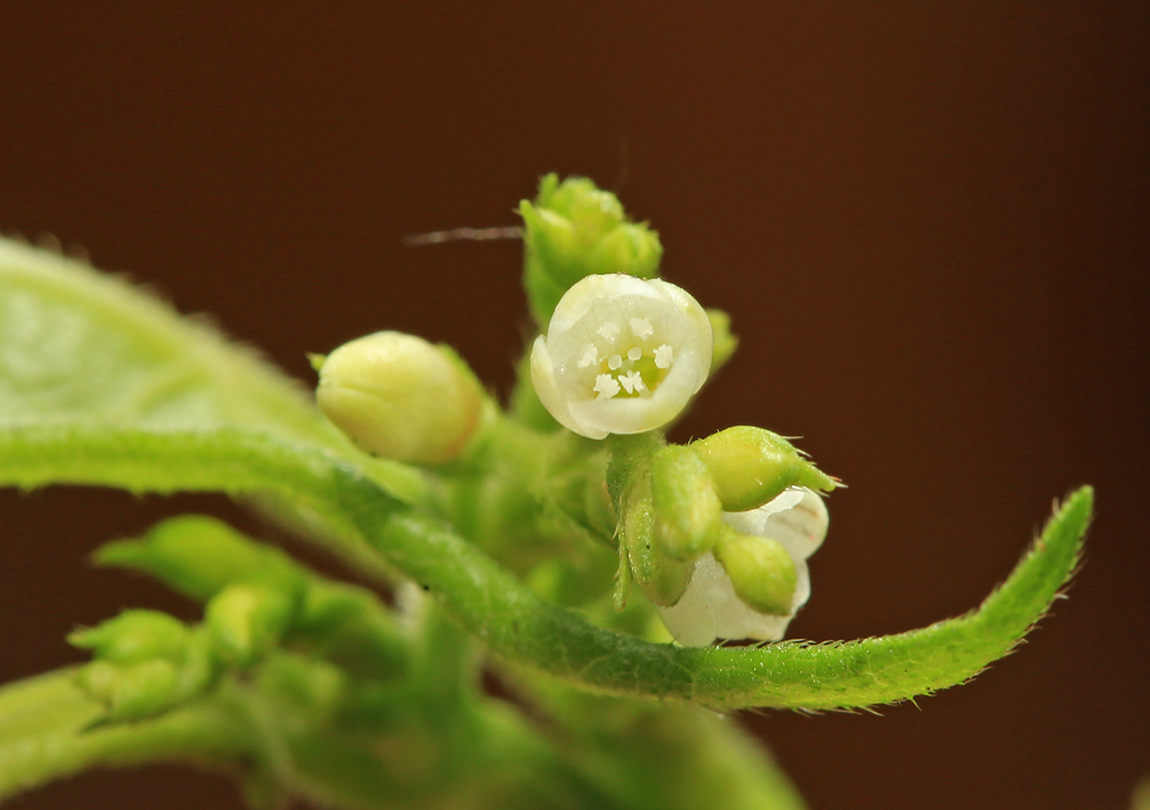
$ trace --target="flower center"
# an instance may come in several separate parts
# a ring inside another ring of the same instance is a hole
[[[593,340],[587,343],[577,364],[577,368],[595,372],[594,382],[591,388],[597,399],[634,398],[652,394],[666,376],[674,360],[674,350],[670,345],[656,339],[655,330],[648,318],[632,317],[624,323],[609,320],[600,325]]]

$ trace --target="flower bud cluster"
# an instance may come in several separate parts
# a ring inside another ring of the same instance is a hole
[[[589,274],[624,274],[648,279],[656,275],[663,250],[657,234],[645,225],[629,222],[615,194],[599,189],[587,178],[572,177],[560,182],[557,175],[549,174],[542,179],[535,202],[522,200],[519,211],[524,220],[525,266],[525,284],[532,313],[540,327],[546,324],[562,296],[574,284]]]
[[[783,438],[757,428],[741,427],[727,430],[686,447],[670,445],[658,450],[624,495],[621,532],[633,580],[657,607],[669,631],[681,644],[706,645],[718,638],[780,639],[788,623],[810,594],[806,559],[822,542],[828,525],[825,507],[813,488],[832,490],[837,484],[807,461]]]
[[[392,678],[407,670],[407,644],[374,593],[316,576],[277,550],[257,544],[212,518],[187,516],[160,523],[146,538],[109,543],[95,555],[98,563],[125,567],[151,574],[183,593],[206,602],[204,624],[192,628],[165,613],[132,609],[91,629],[80,629],[68,636],[72,645],[93,651],[94,660],[77,671],[77,684],[105,706],[107,721],[125,721],[149,718],[206,694],[229,669],[241,671],[276,659],[272,654],[286,641],[299,651],[309,650],[353,676],[374,679]]]
[[[115,721],[136,720],[152,716],[199,696],[215,682],[219,669],[206,633],[189,627],[164,613],[148,610],[128,610],[94,628],[78,630],[69,635],[68,641],[76,647],[92,650],[97,659],[77,670],[76,683],[95,699],[104,704],[107,719]]]

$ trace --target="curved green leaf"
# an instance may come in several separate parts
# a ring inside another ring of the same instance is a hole
[[[767,706],[813,709],[849,708],[897,702],[962,683],[1011,650],[1046,611],[1073,572],[1092,513],[1093,489],[1084,486],[1065,500],[1008,579],[972,613],[915,631],[843,643],[786,642],[754,648],[686,648],[650,643],[595,627],[576,613],[542,602],[498,565],[443,526],[408,512],[376,513],[368,497],[344,506],[357,516],[365,535],[396,567],[430,589],[445,606],[497,654],[604,693],[686,700],[725,709]]]

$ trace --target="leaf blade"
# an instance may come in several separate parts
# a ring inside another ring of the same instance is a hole
[[[430,589],[451,613],[504,659],[528,665],[599,693],[689,701],[720,709],[779,707],[810,709],[856,708],[898,702],[963,683],[1011,650],[1044,613],[1073,572],[1092,512],[1093,490],[1084,486],[1068,498],[1005,583],[993,592],[976,611],[917,630],[877,638],[821,644],[787,642],[756,648],[683,648],[651,643],[598,628],[577,614],[543,602],[500,567],[443,527],[404,511],[374,518],[369,507],[347,506],[358,518],[365,535],[396,567]]]

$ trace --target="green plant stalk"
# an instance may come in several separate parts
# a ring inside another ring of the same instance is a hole
[[[75,670],[66,668],[0,688],[0,800],[50,781],[95,767],[120,767],[157,762],[181,762],[217,770],[235,770],[236,763],[252,755],[249,728],[221,707],[202,702],[146,722],[88,727],[103,715],[103,707],[74,685]]]

